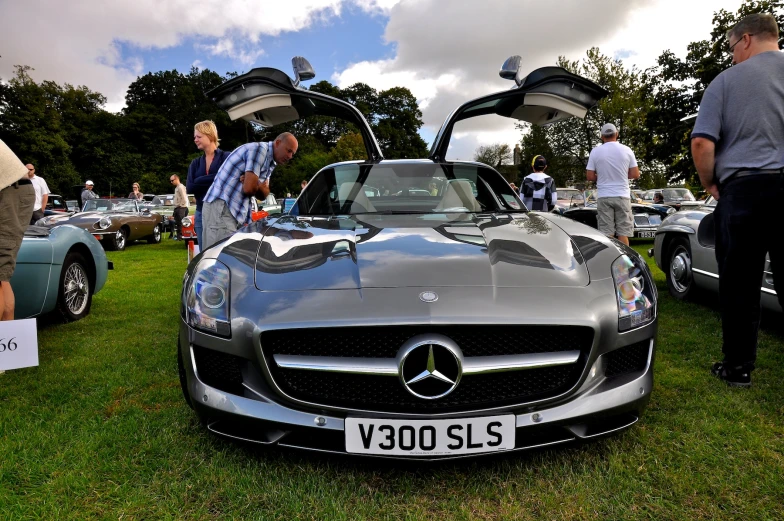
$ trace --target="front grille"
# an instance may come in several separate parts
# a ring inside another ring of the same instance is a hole
[[[593,341],[593,331],[590,327],[574,326],[389,326],[385,327],[355,327],[270,331],[262,333],[261,344],[272,377],[285,394],[298,400],[328,406],[389,412],[446,412],[503,406],[549,398],[564,393],[576,384],[582,372]],[[456,389],[444,398],[433,400],[424,400],[411,395],[396,376],[386,376],[337,373],[279,368],[274,361],[273,354],[288,355],[375,358],[395,358],[401,346],[413,336],[426,333],[446,335],[457,343],[465,357],[492,356],[570,351],[579,351],[583,354],[575,364],[496,373],[464,375]]]
[[[650,346],[650,340],[646,340],[615,350],[605,355],[606,363],[605,376],[609,378],[625,374],[643,371],[647,364]]]
[[[239,357],[232,355],[194,345],[193,350],[198,377],[205,384],[220,390],[234,394],[243,395],[243,392],[241,367],[245,360]]]
[[[277,369],[276,381],[280,380],[282,390],[287,394],[301,400],[333,406],[388,412],[426,412],[431,411],[446,412],[466,409],[508,405],[545,398],[559,394],[569,389],[579,377],[583,366],[579,364],[500,373],[464,376],[454,392],[439,400],[421,400],[408,393],[395,376],[374,376],[338,373],[320,373],[291,369]]]
[[[494,356],[578,350],[587,353],[591,346],[593,338],[593,328],[580,326],[385,326],[375,327],[321,328],[265,331],[261,336],[261,344],[266,356],[273,354],[319,356],[374,358],[394,358],[403,343],[412,337],[421,334],[442,334],[456,341],[465,357]]]

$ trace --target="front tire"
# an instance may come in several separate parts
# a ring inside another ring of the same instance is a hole
[[[161,229],[161,225],[159,224],[155,226],[155,227],[152,235],[148,237],[148,243],[151,244],[157,244],[161,242],[161,238],[162,234]]]
[[[93,288],[90,287],[87,264],[83,256],[76,252],[71,252],[66,257],[62,267],[58,289],[58,303],[57,308],[66,321],[77,321],[88,314],[91,306]]]
[[[124,229],[120,228],[115,234],[109,238],[108,243],[109,249],[113,251],[123,251],[127,244],[127,234]]]
[[[691,251],[688,239],[682,237],[678,237],[671,242],[668,250],[669,254],[666,276],[666,280],[669,292],[673,297],[679,300],[686,300],[694,296],[696,289],[694,282],[692,267],[692,258]]]

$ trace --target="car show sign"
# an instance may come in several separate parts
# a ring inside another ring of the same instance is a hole
[[[8,370],[35,366],[39,366],[36,318],[8,321],[0,321],[0,370]]]

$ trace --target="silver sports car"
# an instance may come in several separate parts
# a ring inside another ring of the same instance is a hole
[[[648,250],[648,255],[655,258],[656,265],[665,273],[670,294],[680,300],[691,298],[695,291],[702,289],[718,294],[719,273],[715,253],[715,232],[714,211],[718,202],[710,196],[703,205],[683,209],[664,220],[656,233],[654,247]],[[782,311],[773,283],[773,276],[769,256],[765,260],[764,272],[760,289],[761,307],[773,311]]]
[[[314,114],[341,117],[355,124],[364,136],[369,160],[328,165],[313,177],[288,215],[253,223],[197,256],[187,269],[183,284],[178,350],[180,377],[185,398],[210,431],[230,438],[321,451],[396,458],[438,459],[526,449],[610,434],[635,424],[647,403],[653,387],[653,363],[657,322],[657,293],[646,263],[636,252],[582,224],[559,215],[530,213],[496,170],[479,163],[446,161],[445,155],[455,121],[490,114],[542,124],[568,117],[581,117],[606,93],[593,83],[555,67],[540,69],[523,78],[507,65],[501,74],[517,80],[514,88],[465,103],[451,114],[435,139],[429,159],[384,160],[368,124],[353,105],[301,88],[280,70],[257,69],[229,81],[209,94],[232,116],[271,125]]]

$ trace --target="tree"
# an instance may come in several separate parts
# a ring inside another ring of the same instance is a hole
[[[512,150],[508,144],[497,143],[495,144],[479,146],[476,150],[474,156],[474,161],[489,165],[497,169],[502,165],[511,161],[512,157]]]
[[[700,185],[691,157],[689,137],[694,121],[686,118],[696,113],[704,91],[715,77],[730,66],[732,58],[726,38],[727,31],[746,15],[757,13],[769,13],[774,15],[778,22],[780,35],[779,48],[784,48],[784,2],[772,0],[746,0],[734,14],[722,9],[714,13],[710,39],[693,42],[688,45],[686,58],[682,61],[670,50],[663,52],[658,59],[658,65],[649,71],[647,77],[647,90],[653,102],[653,109],[649,111],[646,124],[650,142],[645,160],[664,165],[669,182],[684,181],[688,184]]]

